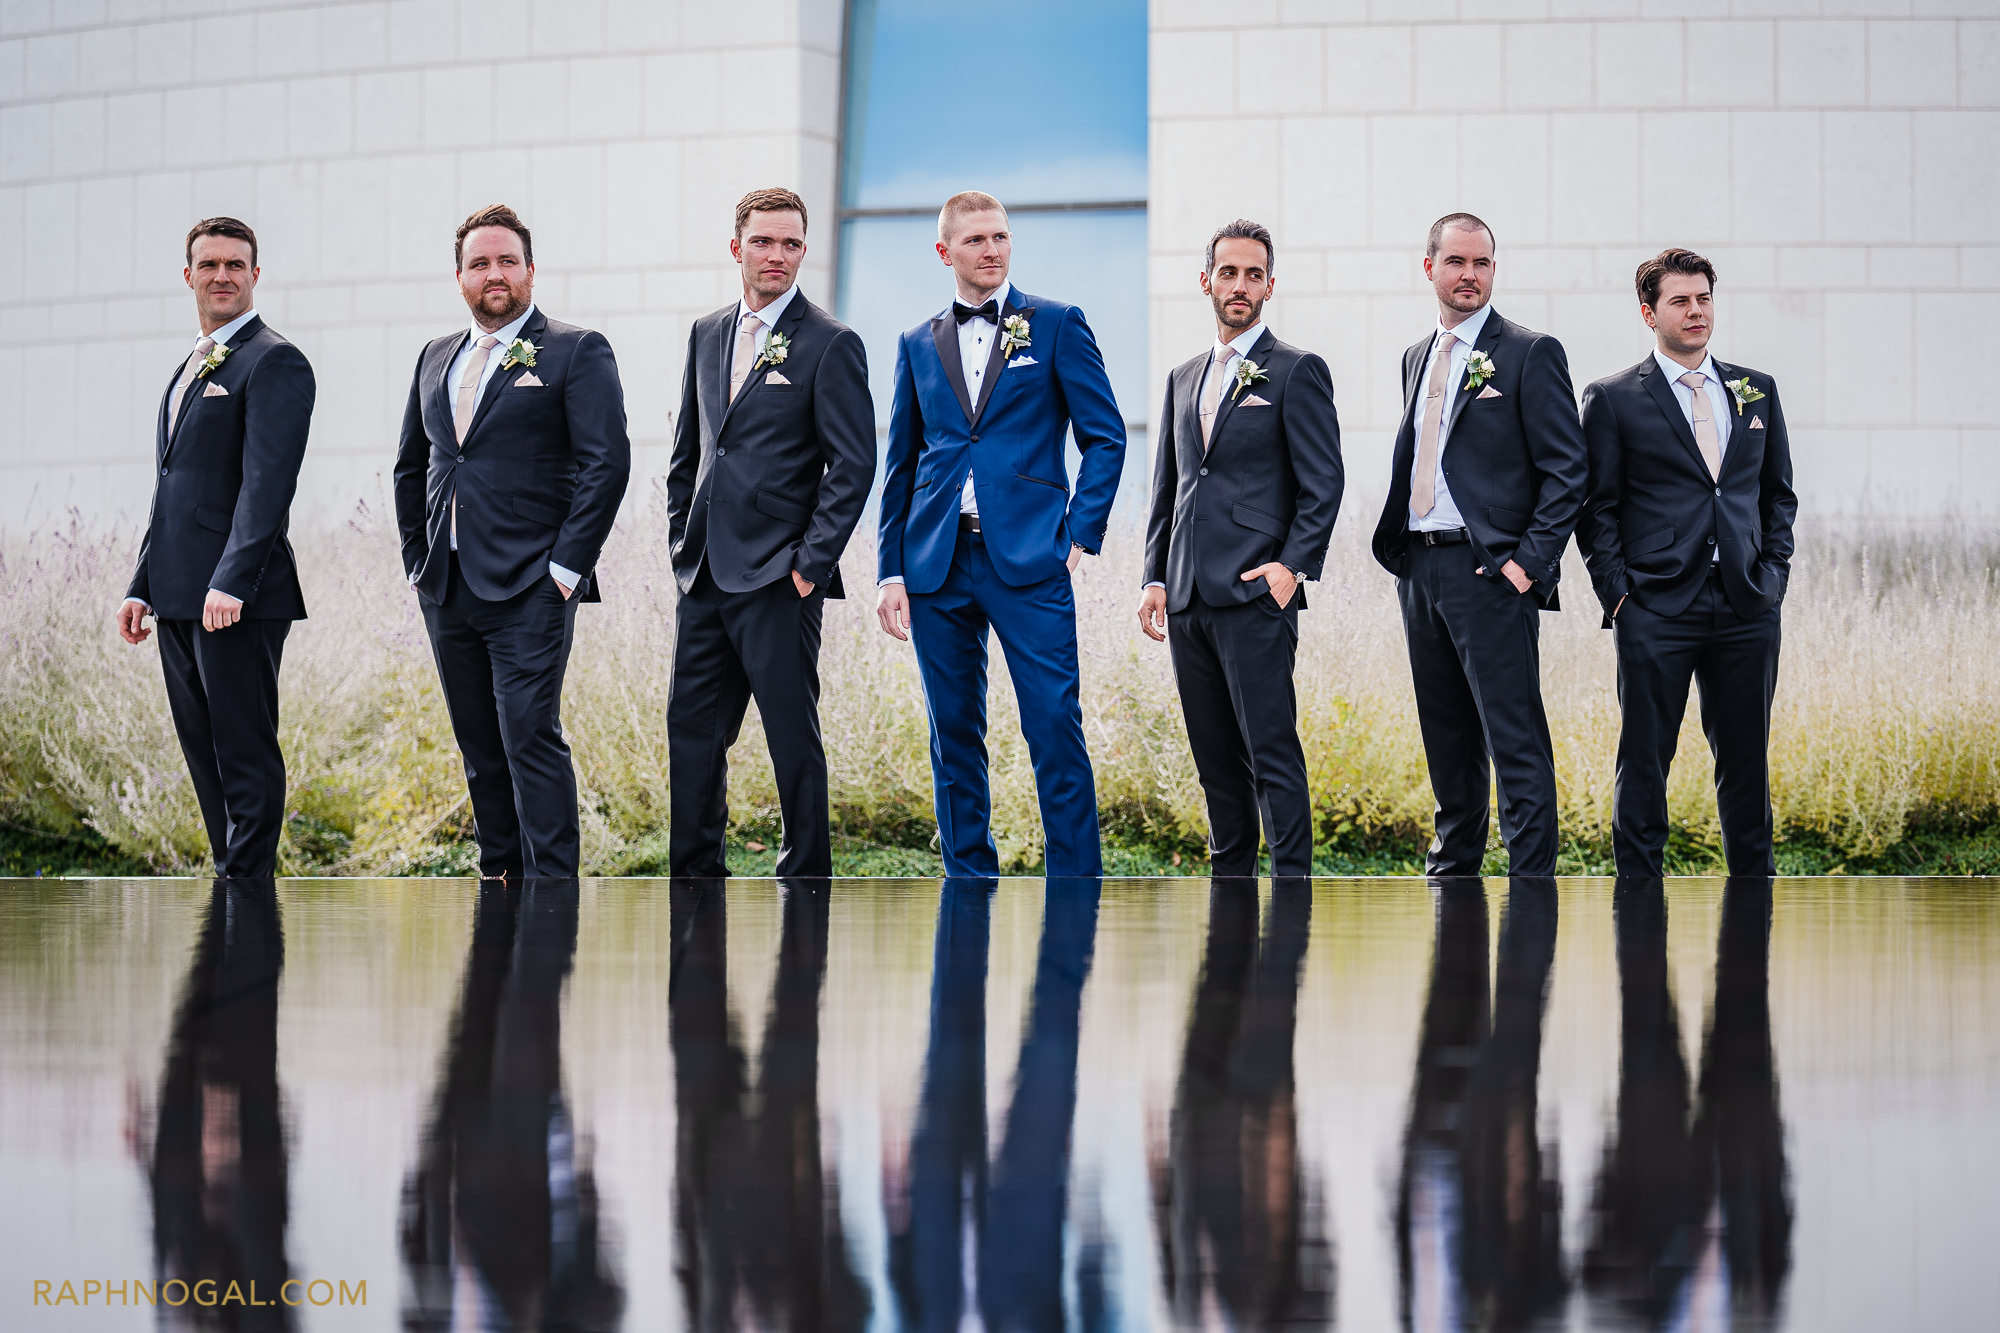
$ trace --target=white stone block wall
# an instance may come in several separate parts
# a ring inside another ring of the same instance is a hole
[[[1461,208],[1487,218],[1499,239],[1496,309],[1564,339],[1577,386],[1639,360],[1650,345],[1630,284],[1636,263],[1672,243],[1703,251],[1719,268],[1717,354],[1773,372],[1784,393],[1803,512],[1919,519],[2000,514],[2000,416],[1983,317],[2000,294],[2000,0],[1153,0],[1151,37],[1153,382],[1212,338],[1213,322],[1195,283],[1206,238],[1219,222],[1244,214],[1272,227],[1279,248],[1270,321],[1282,337],[1327,355],[1335,381],[1350,475],[1344,523],[1379,515],[1399,401],[1398,355],[1435,321],[1419,263],[1429,222]]]
[[[154,417],[162,388],[196,332],[192,298],[181,281],[183,235],[201,215],[237,214],[257,229],[261,246],[260,311],[312,359],[320,393],[295,516],[302,523],[344,520],[358,500],[382,504],[414,361],[424,341],[467,320],[452,277],[452,231],[470,210],[500,200],[517,206],[535,233],[538,303],[553,317],[604,330],[620,359],[635,450],[635,499],[664,471],[689,322],[738,292],[727,250],[734,201],[749,188],[782,184],[800,190],[815,213],[805,287],[816,300],[831,301],[842,3],[792,0],[751,10],[706,0],[0,0],[0,509],[0,528],[46,523],[74,505],[93,523],[142,521],[150,492]]]

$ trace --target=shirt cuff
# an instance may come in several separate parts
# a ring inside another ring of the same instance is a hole
[[[902,576],[889,576],[878,579],[878,587],[894,585],[905,585],[905,578]]]
[[[549,564],[549,572],[556,580],[573,591],[580,585],[583,577],[551,560]]]
[[[1152,581],[1144,584],[1143,587],[1147,589],[1156,588],[1160,588],[1164,589],[1164,582]]]
[[[218,588],[211,586],[208,591],[219,593],[241,603],[246,599],[239,598],[232,594]]]
[[[136,604],[140,606],[148,613],[152,613],[152,608],[149,602],[144,599],[136,597],[128,597],[124,600],[124,604]]]

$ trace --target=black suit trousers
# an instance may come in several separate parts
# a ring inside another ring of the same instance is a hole
[[[199,620],[158,619],[160,651],[171,712],[203,816],[218,875],[227,878],[267,878],[273,876],[285,812],[286,772],[278,738],[279,709],[278,682],[283,646],[291,625],[289,620],[242,620],[220,631],[205,631]]]
[[[1196,591],[1185,610],[1168,616],[1168,640],[1190,743],[1210,815],[1211,875],[1254,876],[1258,873],[1260,819],[1270,846],[1274,876],[1307,876],[1312,872],[1313,824],[1305,763],[1298,733],[1293,671],[1298,637],[1298,596],[1282,609],[1267,593],[1248,603],[1216,608]]]
[[[725,876],[724,845],[727,816],[727,752],[738,736],[751,698],[757,703],[777,783],[784,837],[776,867],[778,876],[824,877],[832,875],[826,761],[818,714],[820,687],[818,664],[825,596],[823,587],[802,599],[789,577],[745,593],[726,593],[717,586],[704,560],[691,589],[679,598],[668,716],[670,803],[669,867],[674,875]]]
[[[1540,605],[1532,593],[1517,593],[1505,579],[1475,573],[1479,559],[1468,544],[1432,547],[1411,540],[1407,570],[1398,587],[1422,735],[1436,806],[1436,834],[1426,861],[1430,875],[1479,875],[1488,833],[1491,783],[1497,779],[1501,833],[1510,853],[1510,875],[1554,875],[1558,842],[1557,803],[1552,744],[1541,695],[1538,640]]]
[[[1692,680],[1699,684],[1702,722],[1713,755],[1719,819],[1729,874],[1774,875],[1772,810],[1769,797],[1768,744],[1781,641],[1780,612],[1775,606],[1746,619],[1732,610],[1719,578],[1713,572],[1688,608],[1677,616],[1656,615],[1628,596],[1615,620],[1619,693],[1623,719],[1617,756],[1614,803],[1614,855],[1619,875],[1661,876],[1668,830],[1667,783]]]
[[[561,691],[572,639],[576,601],[564,598],[553,577],[543,577],[510,599],[482,601],[467,585],[453,557],[443,603],[420,599],[455,736],[463,755],[479,847],[481,875],[514,878],[573,878],[579,873],[580,847],[576,784],[571,755],[560,725]]]

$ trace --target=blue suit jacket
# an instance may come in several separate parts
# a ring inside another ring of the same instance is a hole
[[[1022,313],[1029,321],[1031,341],[1000,366],[998,337],[980,403],[968,399],[954,321],[949,311],[900,335],[880,512],[878,578],[903,577],[911,594],[934,592],[944,584],[958,538],[959,496],[971,468],[985,543],[997,576],[1009,586],[1030,586],[1064,571],[1072,542],[1095,554],[1100,549],[1124,461],[1126,433],[1095,339],[1080,309],[1010,289],[1005,314]],[[1065,468],[1064,439],[1072,429],[1082,457],[1073,494]]]

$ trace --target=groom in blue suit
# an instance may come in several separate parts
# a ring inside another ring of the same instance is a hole
[[[1008,283],[1011,242],[1005,210],[993,196],[967,191],[948,199],[940,214],[938,253],[955,274],[958,299],[940,315],[900,336],[880,511],[878,620],[891,637],[914,640],[928,710],[937,820],[946,876],[992,877],[1000,870],[991,831],[985,700],[988,629],[999,632],[1037,782],[1049,876],[1095,876],[1103,873],[1094,781],[1082,731],[1073,575],[1082,556],[1099,552],[1123,463],[1126,435],[1098,347],[1080,309],[1023,293]],[[1072,430],[1082,459],[1073,491],[1065,467],[1065,438]]]

